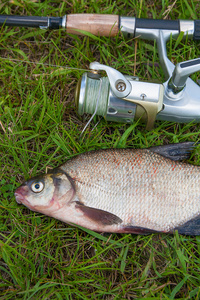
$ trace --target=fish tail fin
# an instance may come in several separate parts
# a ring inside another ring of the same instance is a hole
[[[191,155],[192,150],[200,143],[195,144],[194,142],[184,142],[182,143],[170,144],[161,146],[157,146],[148,148],[148,150],[170,159],[174,161],[184,160],[189,158]]]

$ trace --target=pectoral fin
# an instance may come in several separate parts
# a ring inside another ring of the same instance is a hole
[[[77,208],[83,212],[85,216],[86,217],[97,223],[101,225],[112,225],[122,223],[122,220],[117,216],[109,212],[102,210],[86,206],[79,202],[77,202],[76,207]]]

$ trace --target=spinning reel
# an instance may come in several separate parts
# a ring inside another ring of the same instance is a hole
[[[142,25],[136,27],[137,22],[133,20],[135,18],[121,17],[121,31],[127,36],[137,37],[141,39],[156,40],[158,48],[160,62],[167,81],[162,84],[140,81],[138,77],[124,75],[111,67],[94,62],[90,64],[90,72],[84,73],[77,86],[75,100],[80,116],[84,113],[94,114],[95,110],[97,115],[103,116],[106,120],[118,122],[131,123],[139,119],[145,121],[148,129],[152,129],[155,120],[165,120],[177,122],[192,122],[190,121],[200,122],[200,88],[189,76],[194,73],[200,71],[200,58],[195,59],[176,64],[176,66],[167,58],[166,43],[171,37],[176,38],[182,30],[185,36],[192,37],[197,40],[200,39],[199,31],[200,25],[199,20],[195,28],[195,21],[179,21],[179,27],[172,23],[170,24],[171,29],[165,21],[157,20],[148,20],[139,19],[139,25],[143,21]],[[99,71],[105,71],[108,77],[101,77]],[[100,78],[102,82],[99,100],[97,97],[100,85]]]
[[[166,78],[166,82],[159,84],[140,81],[138,77],[124,75],[111,67],[94,62],[90,64],[90,72],[83,74],[77,86],[75,100],[80,116],[84,113],[95,114],[103,116],[110,121],[132,123],[136,120],[141,119],[146,121],[147,129],[151,129],[156,119],[178,122],[200,122],[200,88],[189,76],[194,73],[200,71],[200,58],[187,61],[175,65],[167,58],[166,43],[171,36],[176,39],[181,32],[186,36],[195,40],[200,40],[200,20],[164,20],[142,19],[112,15],[86,14],[74,14],[61,17],[40,17],[10,16],[4,15],[0,16],[0,25],[13,26],[20,26],[56,29],[64,27],[68,33],[79,34],[84,34],[86,31],[96,35],[105,36],[116,36],[120,30],[124,36],[130,38],[136,37],[147,40],[156,40],[158,48],[160,63]],[[101,77],[100,71],[105,71],[108,77]]]

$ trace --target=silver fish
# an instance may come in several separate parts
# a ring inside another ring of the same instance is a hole
[[[108,232],[125,233],[146,234],[156,232],[173,233],[176,229],[182,234],[200,235],[200,167],[177,161],[188,157],[193,146],[192,142],[172,145],[154,147],[147,149],[111,149],[88,152],[77,156],[47,174],[33,178],[18,187],[15,193],[16,201],[23,204],[33,211],[39,212],[67,223],[82,226],[98,232]]]

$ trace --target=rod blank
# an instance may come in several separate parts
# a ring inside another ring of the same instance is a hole
[[[57,17],[47,17],[29,16],[25,16],[5,15],[0,15],[0,26],[4,26],[2,25],[9,26],[29,27],[43,28],[58,29],[62,27],[62,22],[63,18]]]

